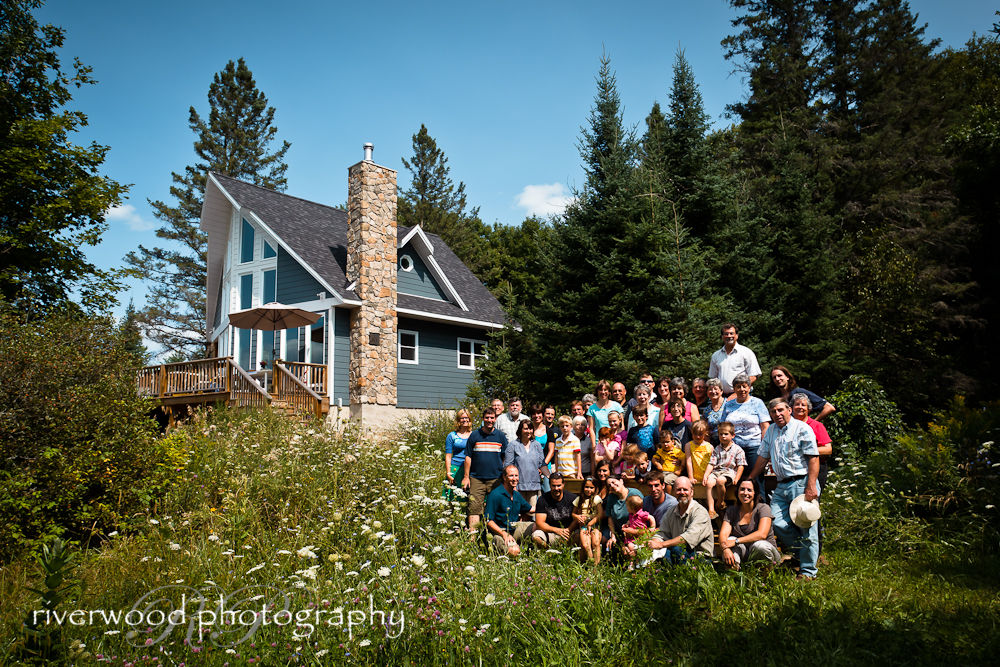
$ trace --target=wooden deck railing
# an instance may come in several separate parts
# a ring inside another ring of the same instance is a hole
[[[165,397],[192,394],[229,392],[230,387],[230,367],[233,361],[227,357],[215,358],[173,363],[147,367],[140,370],[137,379],[139,393],[145,396]]]
[[[277,362],[274,367],[272,394],[276,400],[283,401],[292,406],[296,414],[314,416],[318,419],[322,419],[323,398],[314,391],[288,369],[283,362]]]
[[[231,370],[231,383],[230,400],[236,405],[243,407],[266,407],[271,401],[271,396],[262,388],[260,384],[243,369],[228,358],[228,365]]]
[[[321,396],[326,396],[328,392],[327,375],[327,366],[323,364],[287,361],[279,361],[279,363],[285,366],[289,372],[315,393]]]

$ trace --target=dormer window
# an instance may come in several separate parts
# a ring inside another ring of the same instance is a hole
[[[412,258],[408,254],[404,254],[399,257],[398,263],[399,267],[402,271],[410,272],[414,270],[414,263]]]

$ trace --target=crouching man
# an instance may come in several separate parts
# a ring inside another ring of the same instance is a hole
[[[677,503],[666,512],[662,524],[647,545],[653,550],[653,560],[663,558],[669,563],[678,564],[699,556],[709,558],[713,557],[714,543],[713,532],[708,512],[701,504],[692,501],[693,491],[690,479],[686,477],[678,477],[674,485],[674,493]]]
[[[510,464],[503,471],[502,484],[491,491],[486,499],[484,516],[491,541],[500,552],[516,557],[520,552],[519,544],[535,525],[534,521],[520,521],[520,515],[531,512],[531,506],[516,489],[519,479],[519,473],[516,465]]]

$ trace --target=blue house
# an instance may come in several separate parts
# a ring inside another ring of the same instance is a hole
[[[320,370],[318,392],[330,398],[331,410],[370,425],[387,425],[410,411],[452,407],[472,382],[477,364],[487,355],[487,333],[503,327],[506,317],[498,301],[440,238],[418,227],[398,227],[396,219],[396,172],[371,161],[371,144],[366,145],[365,159],[348,169],[348,210],[326,206],[212,173],[208,174],[200,227],[208,234],[207,319],[209,344],[216,356],[230,356],[248,373],[270,364],[275,353],[282,362]],[[273,332],[238,329],[230,326],[228,314],[274,301],[302,308],[321,316],[312,326]]]

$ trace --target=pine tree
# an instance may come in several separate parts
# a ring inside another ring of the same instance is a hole
[[[401,225],[421,225],[425,231],[439,235],[464,263],[475,269],[482,266],[481,260],[486,250],[486,227],[478,217],[478,207],[466,212],[465,184],[461,181],[456,185],[451,177],[447,157],[422,123],[419,131],[412,136],[413,155],[411,159],[402,158],[403,165],[412,175],[410,186],[402,191],[398,199],[397,217]]]
[[[186,167],[183,174],[173,173],[170,194],[177,202],[173,207],[162,201],[150,201],[154,214],[163,224],[156,232],[157,237],[167,242],[163,247],[148,248],[141,246],[126,257],[127,262],[142,275],[150,287],[147,305],[137,315],[148,338],[170,354],[188,359],[204,354],[206,340],[205,306],[207,275],[207,236],[198,228],[207,172],[212,171],[280,191],[286,188],[284,156],[291,145],[285,140],[275,151],[271,148],[278,134],[274,122],[275,109],[269,106],[266,96],[259,90],[243,58],[236,62],[229,61],[222,71],[214,76],[208,95],[210,109],[207,123],[192,105],[189,112],[189,126],[197,136],[194,147],[198,162]]]
[[[109,148],[95,143],[85,146],[71,144],[71,135],[87,124],[87,117],[79,111],[62,110],[72,99],[70,87],[96,83],[90,76],[91,69],[75,60],[71,73],[63,70],[57,54],[64,42],[64,31],[51,25],[40,26],[30,12],[42,4],[36,0],[0,3],[0,298],[26,314],[38,315],[67,303],[74,288],[80,288],[85,306],[106,308],[118,288],[116,273],[100,270],[86,258],[84,247],[96,245],[106,229],[105,214],[109,208],[120,203],[126,187],[98,173]]]

